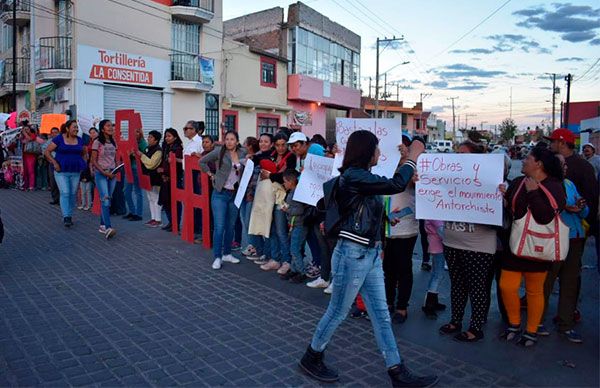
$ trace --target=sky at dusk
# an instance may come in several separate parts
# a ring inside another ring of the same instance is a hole
[[[487,129],[510,115],[510,96],[512,87],[512,116],[520,127],[534,126],[544,120],[550,122],[551,110],[552,82],[548,73],[557,73],[557,85],[562,92],[557,97],[557,123],[559,119],[560,101],[566,99],[565,75],[570,72],[574,79],[571,91],[571,101],[600,100],[600,1],[545,2],[522,0],[457,0],[453,1],[437,0],[406,1],[392,0],[308,0],[304,3],[361,36],[361,70],[363,94],[368,94],[368,76],[375,77],[375,42],[377,37],[405,36],[401,44],[389,45],[380,56],[380,69],[382,73],[391,68],[386,80],[400,85],[400,98],[408,107],[419,101],[421,93],[432,93],[423,100],[425,110],[434,111],[451,126],[452,117],[450,97],[456,97],[456,111],[462,127],[466,116],[470,126],[475,125]],[[296,1],[274,0],[224,0],[224,20],[277,6],[284,7],[287,16],[287,6]],[[394,85],[389,91],[395,95],[397,89]],[[407,60],[409,64],[396,66]]]

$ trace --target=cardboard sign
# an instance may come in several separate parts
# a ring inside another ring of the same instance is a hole
[[[416,218],[423,219],[464,222],[502,226],[503,197],[497,187],[503,182],[504,158],[503,154],[422,154],[417,161],[419,180],[416,185]]]
[[[240,208],[242,201],[248,187],[251,178],[253,174],[254,164],[252,160],[248,159],[245,164],[244,171],[242,175],[236,196],[234,200],[234,203],[236,207]]]
[[[8,129],[4,131],[0,132],[0,138],[4,147],[7,147],[15,140],[16,136],[20,133],[22,128],[18,127],[19,128],[12,129]]]
[[[41,118],[40,129],[41,134],[51,134],[51,129],[55,127],[60,129],[60,128],[67,120],[67,115],[63,114],[42,114]]]
[[[387,177],[392,178],[400,160],[401,156],[398,146],[402,140],[401,121],[398,119],[365,119],[343,118],[336,118],[336,141],[339,152],[335,158],[335,165],[333,171],[333,175],[339,175],[338,168],[341,167],[348,139],[353,132],[360,130],[367,130],[376,135],[379,140],[379,147],[381,154],[378,164],[371,169],[374,174]]]
[[[331,179],[332,169],[333,169],[334,159],[308,154],[304,162],[304,168],[300,177],[300,179],[293,198],[296,201],[315,206],[320,199],[324,197],[323,190],[323,184]]]

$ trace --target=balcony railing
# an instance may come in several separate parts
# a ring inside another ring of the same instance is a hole
[[[171,54],[171,80],[176,81],[183,81],[202,82],[202,74],[199,60],[199,56],[188,54]]]
[[[16,11],[28,12],[31,10],[30,6],[30,2],[34,0],[3,0],[1,6],[2,12],[12,12],[13,8],[13,2],[16,1]]]
[[[72,60],[71,51],[72,37],[46,37],[44,38],[40,38],[39,51],[39,70],[67,69],[72,70]]]
[[[30,83],[30,58],[16,58],[16,83],[26,84]],[[13,80],[13,60],[14,59],[10,58],[5,60],[3,79],[5,86],[12,84]]]
[[[210,12],[214,12],[214,0],[174,0],[172,5],[175,6],[181,6],[201,8],[202,9]]]

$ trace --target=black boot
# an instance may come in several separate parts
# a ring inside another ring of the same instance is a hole
[[[424,306],[422,306],[422,310],[425,314],[428,319],[437,319],[436,306],[437,298],[437,294],[432,293],[428,292],[426,296],[426,298]]]
[[[324,353],[315,351],[309,346],[301,360],[300,367],[310,376],[320,381],[330,383],[339,380],[338,372],[329,368],[323,363]]]
[[[429,376],[417,376],[413,374],[402,364],[398,364],[388,369],[388,373],[390,377],[393,387],[429,387],[435,385],[439,381],[438,377],[433,375]]]
[[[64,217],[63,220],[64,226],[67,227],[71,227],[73,225],[72,218],[73,217]]]
[[[446,305],[439,303],[438,298],[438,294],[436,293],[434,293],[432,297],[433,299],[432,304],[435,310],[438,311],[442,311],[446,309]]]

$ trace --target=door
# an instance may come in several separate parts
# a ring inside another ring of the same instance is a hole
[[[156,130],[163,134],[163,99],[162,92],[148,89],[132,87],[122,87],[104,86],[104,118],[114,122],[116,110],[127,109],[132,109],[141,114],[142,126],[145,136],[152,130]]]

